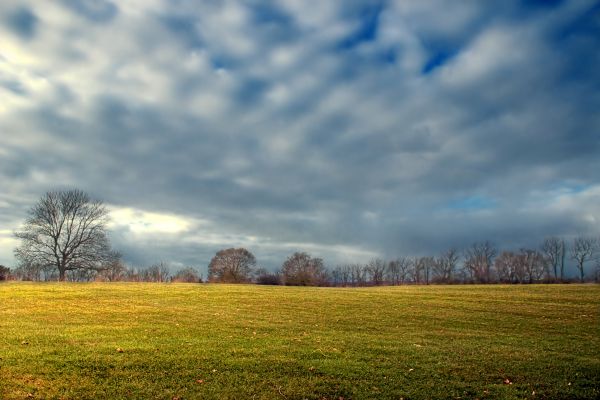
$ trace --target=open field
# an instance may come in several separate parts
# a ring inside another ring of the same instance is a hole
[[[600,398],[600,285],[390,287],[358,289],[271,287],[243,285],[147,284],[56,284],[8,283],[0,285],[0,399],[44,398],[86,399],[119,398],[193,399],[198,398],[264,399],[463,398],[498,399],[529,398]]]

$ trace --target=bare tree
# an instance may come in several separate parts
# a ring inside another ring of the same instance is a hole
[[[547,259],[539,251],[531,249],[521,249],[519,259],[525,274],[525,277],[528,283],[532,283],[540,281],[548,272],[548,268]]]
[[[380,285],[384,284],[385,272],[387,268],[386,263],[383,259],[373,259],[367,264],[366,269],[367,273],[370,275],[371,283],[374,285]]]
[[[48,192],[29,210],[28,217],[22,230],[15,232],[15,236],[22,241],[21,245],[15,249],[15,255],[18,260],[28,265],[37,265],[42,267],[51,266],[58,270],[60,282],[65,280],[67,271],[82,270],[100,270],[108,263],[113,261],[119,255],[111,251],[106,229],[106,224],[108,220],[108,212],[101,201],[93,200],[84,192],[77,190]]]
[[[319,286],[327,283],[327,273],[321,258],[312,258],[309,254],[302,252],[296,252],[287,259],[283,264],[281,268],[281,274],[284,285],[309,286]]]
[[[11,271],[10,268],[0,265],[0,281],[4,281],[9,279]]]
[[[458,264],[459,256],[458,250],[455,248],[451,248],[446,251],[440,256],[436,259],[433,265],[434,275],[435,279],[440,282],[447,283],[451,281],[455,271]]]
[[[597,242],[595,238],[589,237],[578,237],[574,239],[571,249],[571,258],[576,261],[578,269],[580,273],[580,281],[583,282],[585,273],[584,268],[587,261],[593,258],[597,246]]]
[[[387,270],[388,281],[393,285],[399,285],[404,284],[407,279],[409,275],[410,267],[410,260],[405,257],[400,257],[396,259],[389,262]]]
[[[177,271],[172,277],[171,280],[172,282],[185,283],[202,283],[202,278],[198,271],[192,267],[187,267]]]
[[[331,278],[333,286],[340,286],[345,287],[351,284],[351,269],[349,265],[339,265],[331,270]]]
[[[499,281],[505,283],[513,283],[517,282],[520,275],[517,270],[520,266],[518,259],[516,254],[510,251],[503,251],[495,260],[494,264],[498,277]]]
[[[472,278],[479,282],[484,282],[488,283],[492,281],[492,270],[494,257],[497,255],[497,250],[493,244],[486,240],[485,242],[475,243],[465,251],[465,267],[469,272]]]
[[[256,262],[255,256],[251,252],[244,248],[231,248],[218,251],[214,257],[212,258],[208,267],[208,279],[214,282],[241,283],[250,281]]]
[[[435,266],[435,258],[430,256],[420,257],[420,263],[422,266],[423,275],[425,283],[426,284],[428,285],[430,283],[432,274]]]
[[[102,271],[100,271],[99,276],[102,280],[110,282],[114,282],[126,280],[125,279],[127,271],[127,268],[121,259],[118,258],[108,263]]]
[[[565,250],[565,240],[557,237],[551,237],[544,239],[541,249],[543,253],[548,260],[553,271],[554,275],[554,279],[559,279],[559,268],[560,270],[560,280],[564,280],[564,272]]]
[[[162,261],[149,267],[143,271],[142,276],[142,280],[149,282],[168,282],[170,275],[170,268],[168,264]]]
[[[15,268],[14,273],[16,279],[24,281],[40,281],[42,274],[41,267],[37,265],[33,265],[22,262]]]
[[[419,284],[422,282],[423,278],[423,263],[421,262],[421,258],[417,257],[413,257],[410,261],[410,270],[409,268],[410,277],[413,283]]]
[[[367,273],[366,268],[364,265],[356,263],[349,266],[350,272],[350,279],[352,286],[365,286],[367,283]]]

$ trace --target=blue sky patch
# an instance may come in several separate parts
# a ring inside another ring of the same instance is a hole
[[[383,5],[382,4],[370,7],[365,7],[359,14],[359,26],[352,34],[340,42],[339,47],[346,50],[354,47],[364,42],[376,40],[380,15],[383,9]]]
[[[24,39],[31,39],[35,36],[38,23],[39,22],[37,17],[29,8],[21,7],[8,16],[8,26],[19,36]]]

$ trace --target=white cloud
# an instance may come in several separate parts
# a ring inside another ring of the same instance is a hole
[[[113,229],[125,229],[137,235],[158,234],[178,234],[183,233],[189,230],[193,224],[188,217],[165,213],[150,212],[127,207],[124,208],[111,206],[110,209],[111,222],[109,226]]]

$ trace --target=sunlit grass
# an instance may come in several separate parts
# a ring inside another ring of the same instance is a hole
[[[120,398],[194,399],[199,398],[263,399],[458,398],[596,398],[600,396],[600,285],[511,286],[434,286],[349,289],[273,287],[238,285],[153,284],[55,284],[8,283],[0,285],[0,399],[45,398],[75,399]]]

